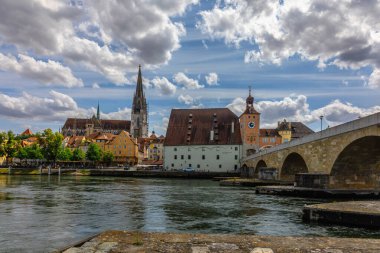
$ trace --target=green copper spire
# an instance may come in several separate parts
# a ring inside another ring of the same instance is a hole
[[[100,117],[100,109],[99,102],[98,100],[97,113],[97,118],[99,121]]]

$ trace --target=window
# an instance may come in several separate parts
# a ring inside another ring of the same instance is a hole
[[[188,155],[188,159],[191,159],[191,155]]]
[[[218,156],[217,154],[216,159],[219,160],[220,158],[219,154]]]
[[[234,169],[236,172],[237,168],[237,165],[234,165]]]
[[[275,138],[271,138],[271,142],[274,143],[275,143]]]
[[[239,150],[238,149],[238,147],[235,147],[235,151]]]
[[[174,167],[174,164],[172,162],[171,167]]]
[[[202,160],[205,160],[205,155],[202,155]]]
[[[192,164],[187,165],[191,168],[192,166]]]
[[[198,163],[197,168],[200,168],[200,164],[199,165]]]
[[[174,155],[174,159],[176,160],[177,159],[177,155]]]
[[[184,159],[184,155],[181,155],[181,159],[183,160]]]
[[[238,158],[238,155],[235,155],[235,160],[239,159]]]
[[[219,164],[219,168],[222,168],[222,166],[223,165]]]
[[[174,151],[177,151],[177,148],[174,148]]]

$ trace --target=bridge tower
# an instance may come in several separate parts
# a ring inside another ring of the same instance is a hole
[[[260,131],[260,113],[256,111],[253,104],[254,102],[254,98],[251,94],[251,87],[249,87],[249,95],[246,100],[246,108],[242,115],[239,118],[241,129],[241,134],[243,146],[243,158],[257,152],[260,147],[259,137]]]

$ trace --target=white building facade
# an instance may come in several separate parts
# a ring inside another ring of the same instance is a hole
[[[236,172],[240,167],[240,161],[242,154],[242,145],[193,145],[189,146],[164,146],[165,159],[164,168],[167,170],[175,170],[192,169],[196,171],[215,172]]]

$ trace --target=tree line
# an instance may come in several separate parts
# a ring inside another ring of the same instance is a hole
[[[38,133],[31,135],[16,136],[12,131],[4,132],[0,132],[0,157],[5,157],[7,166],[11,158],[18,158],[21,160],[31,159],[38,160],[45,160],[54,164],[58,161],[80,161],[103,162],[109,165],[114,161],[114,155],[108,151],[104,152],[99,146],[94,143],[89,143],[87,151],[86,153],[81,149],[77,148],[73,150],[63,146],[63,140],[64,138],[62,134],[58,132],[54,132],[50,129],[46,129],[42,133]],[[32,145],[22,146],[22,141],[27,139],[30,137],[35,137],[37,141],[35,141]]]

